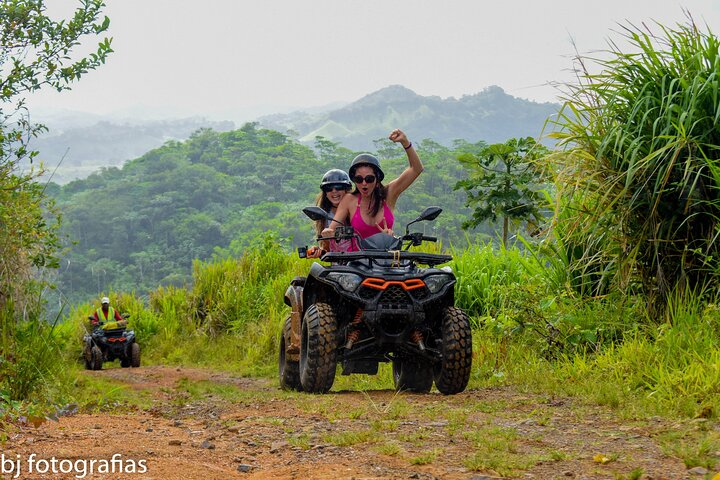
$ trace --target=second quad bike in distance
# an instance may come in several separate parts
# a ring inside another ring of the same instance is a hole
[[[362,240],[354,234],[352,227],[344,226],[336,228],[334,240],[355,238],[361,249],[355,252],[328,252],[321,257],[329,266],[313,263],[307,277],[295,277],[286,292],[284,301],[292,309],[284,324],[280,340],[279,363],[280,384],[282,388],[321,394],[331,390],[339,363],[343,374],[377,374],[379,362],[392,362],[394,384],[397,390],[428,393],[434,383],[441,394],[457,394],[465,389],[470,377],[472,361],[472,333],[468,315],[454,304],[454,286],[457,280],[450,267],[436,267],[451,260],[451,255],[411,252],[409,248],[436,239],[420,233],[409,233],[409,226],[422,220],[435,220],[442,210],[438,207],[428,207],[420,216],[408,224],[405,235],[399,238],[382,232]],[[326,219],[330,216],[319,207],[307,207],[302,211],[313,220]]]
[[[84,335],[84,344],[83,355],[86,369],[93,370],[101,370],[104,362],[119,359],[121,367],[125,368],[132,367],[140,367],[140,346],[136,341],[134,330],[127,329],[127,319],[130,314],[122,314],[123,321],[106,321],[94,326],[93,331]],[[88,320],[93,320],[93,316],[89,316]]]

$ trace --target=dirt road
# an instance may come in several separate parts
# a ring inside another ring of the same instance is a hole
[[[225,373],[174,367],[149,367],[126,369],[114,368],[84,373],[90,381],[110,381],[143,401],[139,407],[111,407],[89,413],[69,408],[63,417],[15,433],[6,443],[3,454],[5,478],[34,478],[191,479],[352,479],[479,479],[490,478],[675,479],[711,477],[714,472],[688,471],[682,460],[664,453],[657,436],[672,429],[666,420],[619,421],[610,411],[576,404],[573,400],[520,394],[508,389],[475,390],[448,397],[433,393],[427,395],[397,394],[393,391],[344,391],[315,395],[281,392],[271,380],[237,378]],[[14,460],[18,469],[9,470]]]

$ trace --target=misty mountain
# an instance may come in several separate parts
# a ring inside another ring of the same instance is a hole
[[[430,139],[445,146],[451,146],[455,140],[462,139],[472,143],[483,141],[488,143],[503,142],[512,137],[540,136],[545,120],[558,111],[560,105],[549,103],[537,103],[508,95],[500,87],[492,86],[477,94],[445,99],[435,96],[423,96],[396,84],[377,91],[348,104],[337,104],[257,117],[257,123],[263,127],[283,132],[307,145],[313,146],[316,136],[321,136],[357,151],[375,151],[373,141],[385,137],[392,128],[403,128],[415,140]],[[199,117],[149,121],[148,116],[116,118],[72,112],[41,112],[37,120],[48,126],[49,131],[31,143],[31,148],[38,150],[52,181],[61,184],[77,179],[85,178],[104,167],[118,167],[172,140],[184,141],[201,128],[210,128],[221,133],[236,128],[233,121],[217,121]]]
[[[316,136],[321,136],[356,150],[373,150],[373,141],[385,137],[392,128],[401,128],[413,138],[419,139],[430,138],[448,147],[455,139],[463,139],[470,142],[485,141],[489,143],[498,143],[514,137],[539,137],[547,118],[557,113],[560,105],[551,103],[538,103],[514,97],[505,93],[501,87],[491,86],[477,94],[445,99],[435,96],[422,96],[403,86],[395,85],[377,91],[343,107],[324,112],[314,113],[299,111],[288,114],[279,114],[260,117],[257,121],[264,127],[297,135],[302,142],[312,144]]]
[[[210,128],[216,131],[228,131],[236,128],[232,121],[212,121],[199,117],[193,117],[181,119],[148,121],[114,120],[87,114],[79,114],[75,113],[50,116],[40,121],[48,127],[48,132],[32,141],[31,148],[39,152],[39,159],[44,163],[47,170],[46,179],[52,174],[52,181],[61,184],[77,179],[86,177],[103,167],[121,166],[127,161],[135,158],[172,140],[179,141],[186,140],[194,132],[202,128]]]

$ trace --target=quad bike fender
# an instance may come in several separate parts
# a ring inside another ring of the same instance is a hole
[[[304,311],[303,306],[303,290],[304,280],[301,285],[297,282],[293,281],[286,291],[284,299],[285,304],[291,307],[291,311],[290,315],[291,321],[291,327],[288,332],[284,330],[286,350],[286,355],[290,361],[299,361],[301,322]]]
[[[327,268],[317,263],[313,263],[310,270],[303,289],[303,305],[311,305],[318,302],[332,303],[340,294],[337,289],[340,287],[324,278]]]

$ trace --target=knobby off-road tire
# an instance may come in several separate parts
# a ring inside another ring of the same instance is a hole
[[[140,344],[133,342],[131,349],[131,353],[130,366],[134,368],[140,367],[141,363]]]
[[[127,357],[123,358],[120,358],[120,364],[122,368],[129,368],[131,365],[131,359]]]
[[[86,370],[92,370],[92,352],[91,347],[86,346],[84,347],[83,354],[84,366]]]
[[[302,391],[302,385],[300,381],[300,377],[299,362],[289,360],[286,355],[286,338],[289,338],[291,334],[291,318],[288,316],[285,320],[280,340],[279,355],[279,377],[280,387],[284,390],[289,390]]]
[[[395,358],[392,363],[394,384],[397,391],[407,391],[417,393],[428,393],[432,387],[433,381],[433,369],[431,365],[422,360],[413,360],[405,358]]]
[[[90,364],[92,370],[102,370],[103,357],[102,352],[99,347],[94,345],[91,350],[91,359]]]
[[[308,308],[303,320],[302,325],[299,368],[301,384],[304,391],[312,393],[324,393],[330,390],[333,384],[336,370],[337,348],[337,327],[335,315],[330,305],[323,303],[317,303]]]
[[[443,394],[455,394],[463,391],[466,387],[471,373],[472,359],[472,334],[469,319],[466,313],[457,307],[448,307],[443,312],[441,323],[442,359],[434,368],[434,376],[436,388]]]

